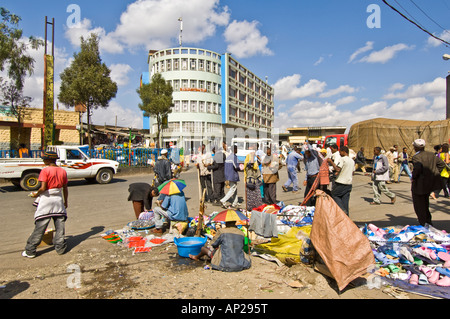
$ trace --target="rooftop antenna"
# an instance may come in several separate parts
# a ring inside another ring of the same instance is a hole
[[[178,18],[178,21],[180,21],[180,28],[179,41],[179,45],[181,48],[182,44],[182,34],[183,24],[182,17]]]

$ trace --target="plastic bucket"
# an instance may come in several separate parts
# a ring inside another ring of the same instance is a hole
[[[204,237],[187,237],[179,238],[175,237],[174,242],[177,247],[179,256],[188,258],[190,254],[194,255],[198,255],[200,253],[201,249],[205,244],[208,238]]]

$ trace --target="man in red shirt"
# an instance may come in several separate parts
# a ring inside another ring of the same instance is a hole
[[[52,218],[55,226],[55,233],[53,242],[55,246],[55,249],[58,254],[64,254],[67,247],[66,242],[64,237],[65,233],[65,221],[67,217],[66,209],[68,204],[67,174],[64,169],[56,165],[56,161],[58,157],[57,153],[53,152],[43,152],[42,158],[46,167],[40,171],[39,179],[41,186],[37,192],[32,194],[32,197],[37,198],[37,208],[34,216],[35,222],[35,229],[28,239],[25,249],[21,255],[25,257],[32,258],[36,257],[36,248],[40,243],[49,223]]]

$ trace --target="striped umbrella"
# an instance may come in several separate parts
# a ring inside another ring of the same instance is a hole
[[[212,220],[216,222],[224,222],[235,221],[246,220],[247,218],[242,212],[235,210],[231,209],[227,209],[217,214]]]
[[[158,189],[161,194],[171,195],[180,193],[186,186],[186,184],[184,180],[169,180],[158,186]]]

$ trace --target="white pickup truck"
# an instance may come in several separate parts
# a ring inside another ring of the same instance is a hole
[[[86,154],[87,150],[87,146],[48,146],[46,150],[58,152],[59,158],[57,161],[57,165],[65,169],[67,173],[68,179],[78,179],[83,178],[89,181],[96,181],[101,184],[108,184],[112,179],[114,174],[118,172],[119,164],[117,161],[102,159],[89,158]],[[0,178],[10,180],[16,186],[28,191],[36,190],[40,188],[40,183],[38,180],[39,174],[44,165],[42,158],[0,158]]]

